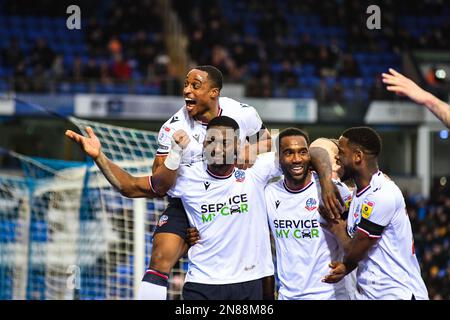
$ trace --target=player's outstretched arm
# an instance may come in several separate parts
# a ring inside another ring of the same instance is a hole
[[[93,159],[106,178],[111,184],[115,188],[123,195],[130,198],[143,197],[153,197],[157,195],[150,189],[148,177],[137,177],[133,176],[115,164],[109,159],[106,156],[101,150],[101,144],[91,127],[87,127],[86,130],[88,137],[78,134],[71,130],[66,131],[65,135],[80,145],[81,149],[89,156]]]
[[[322,192],[322,198],[324,210],[322,210],[320,214],[324,214],[327,220],[339,219],[344,207],[344,203],[336,186],[332,181],[332,167],[329,155],[326,149],[322,148],[319,144],[315,146],[311,146],[309,150],[310,152],[312,165],[318,174]]]
[[[415,102],[422,105],[426,106],[439,120],[443,122],[446,127],[450,129],[450,105],[442,101],[432,94],[419,87],[415,82],[394,70],[395,69],[390,68],[388,73],[382,73],[383,82],[387,85],[386,89],[389,91],[394,92],[398,95],[402,96],[406,96]]]

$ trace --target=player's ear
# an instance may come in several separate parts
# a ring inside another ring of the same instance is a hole
[[[360,163],[363,157],[363,151],[358,148],[356,149],[355,150],[353,154],[353,158],[356,163]]]
[[[219,94],[220,94],[220,90],[217,88],[212,88],[210,91],[210,97],[214,99],[217,98],[218,98]]]

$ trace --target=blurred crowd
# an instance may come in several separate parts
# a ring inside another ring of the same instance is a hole
[[[65,31],[68,37],[77,32],[81,35],[81,50],[75,53],[53,49],[55,43],[42,36],[33,40],[34,45],[24,50],[24,42],[13,35],[1,50],[0,65],[11,71],[13,90],[21,92],[48,92],[52,83],[64,81],[75,83],[96,83],[105,84],[137,82],[155,84],[162,88],[159,94],[179,94],[180,86],[171,66],[164,41],[162,18],[155,0],[146,0],[129,3],[125,6],[119,1],[83,1],[79,4],[82,9],[82,29],[78,31]],[[67,17],[65,11],[70,2],[62,1],[52,7],[49,0],[38,0],[25,4],[21,1],[0,1],[4,14],[25,17],[31,14],[36,17]],[[165,92],[169,85],[175,87],[174,92]],[[68,41],[61,38],[61,43]]]
[[[213,64],[222,70],[227,81],[245,83],[247,97],[315,97],[321,103],[340,102],[345,100],[347,90],[351,90],[351,98],[359,100],[390,99],[394,96],[385,90],[379,74],[390,66],[381,64],[383,68],[366,71],[367,63],[355,60],[355,51],[370,54],[392,53],[399,56],[402,50],[420,48],[449,49],[450,39],[444,35],[450,32],[450,20],[441,18],[449,14],[450,6],[443,0],[412,1],[405,7],[397,1],[387,0],[382,2],[381,30],[371,30],[365,27],[368,16],[366,9],[372,2],[355,0],[345,1],[338,0],[318,2],[313,0],[298,1],[290,0],[280,1],[238,0],[232,1],[216,0],[210,1],[187,0],[172,2],[173,9],[178,15],[189,40],[187,49],[192,65]],[[77,2],[83,9],[83,51],[70,56],[53,48],[46,38],[38,38],[30,49],[24,51],[19,40],[13,36],[1,49],[2,65],[11,69],[13,89],[17,91],[45,92],[50,90],[48,83],[61,81],[84,82],[88,81],[105,84],[137,81],[154,84],[162,88],[158,94],[178,95],[182,85],[176,77],[165,43],[161,10],[156,0],[134,1],[125,5],[119,1],[82,1]],[[32,2],[21,0],[2,0],[0,4],[3,14],[21,16],[28,15],[66,17],[65,10],[70,1],[37,0]],[[342,79],[360,79],[349,86]],[[319,30],[332,32],[328,35],[313,33]]]
[[[415,243],[415,249],[421,266],[422,276],[428,288],[430,299],[437,300],[450,300],[450,199],[449,195],[441,194],[433,200],[426,200],[421,197],[407,197],[407,208],[413,230]]]

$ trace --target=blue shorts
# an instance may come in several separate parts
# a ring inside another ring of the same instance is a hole
[[[184,300],[263,300],[263,283],[262,279],[255,280],[244,282],[229,284],[215,285],[190,282],[186,282],[183,287],[182,294]]]
[[[155,229],[154,234],[161,233],[170,233],[179,235],[182,239],[186,239],[187,234],[187,230],[190,226],[188,220],[185,210],[181,201],[179,198],[173,198],[169,197],[169,205],[165,210],[160,217]]]

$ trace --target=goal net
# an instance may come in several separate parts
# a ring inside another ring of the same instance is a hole
[[[160,215],[167,205],[167,199],[131,199],[123,197],[111,186],[92,162],[74,162],[28,157],[12,152],[3,152],[3,158],[8,157],[11,169],[0,172],[0,299],[133,299],[150,259],[153,232]],[[77,126],[84,135],[86,126],[92,127],[102,144],[102,151],[118,165],[134,175],[149,175],[157,146],[157,133],[115,126],[72,117],[68,119]],[[186,259],[182,259],[173,270],[169,282],[168,299],[179,299],[187,265]]]

